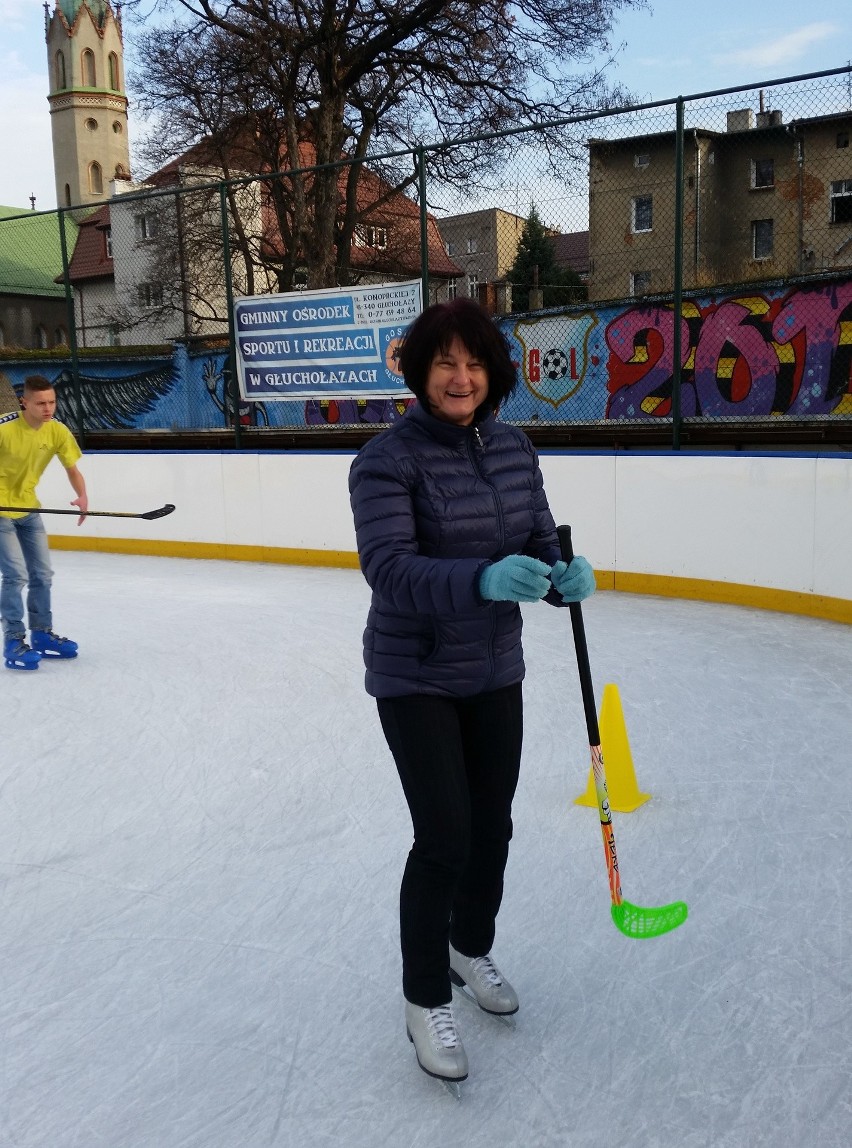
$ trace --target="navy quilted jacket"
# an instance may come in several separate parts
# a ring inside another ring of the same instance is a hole
[[[471,426],[459,426],[437,419],[416,403],[403,418],[364,446],[352,464],[349,483],[361,569],[373,592],[364,638],[367,692],[376,698],[425,693],[462,698],[518,682],[524,678],[521,611],[516,603],[483,601],[478,591],[479,572],[488,563],[514,553],[525,553],[552,564],[560,557],[555,527],[545,496],[536,452],[527,435],[488,414]],[[546,600],[561,605],[561,597],[552,589]]]

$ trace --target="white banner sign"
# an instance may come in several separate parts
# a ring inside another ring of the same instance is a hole
[[[422,285],[420,279],[389,285],[328,289],[242,298],[234,302],[238,378],[243,399],[257,401],[351,397],[408,394],[397,365],[396,350],[407,326],[422,311]]]

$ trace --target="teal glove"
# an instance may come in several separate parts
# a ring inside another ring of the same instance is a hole
[[[579,602],[589,597],[595,592],[596,586],[594,571],[586,559],[580,556],[575,556],[570,564],[560,560],[555,563],[550,574],[552,584],[566,603]]]
[[[484,568],[479,579],[479,592],[484,599],[499,601],[533,602],[543,598],[550,588],[550,567],[545,563],[526,555],[509,555],[501,560]]]

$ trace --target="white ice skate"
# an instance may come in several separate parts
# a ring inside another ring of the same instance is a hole
[[[473,958],[464,956],[450,945],[450,977],[453,984],[478,1004],[482,1010],[502,1018],[507,1018],[518,1012],[519,1004],[516,992],[494,963],[490,955]]]
[[[468,1060],[456,1027],[451,1003],[433,1009],[420,1007],[405,1001],[405,1015],[407,1035],[413,1044],[419,1065],[424,1072],[444,1082],[456,1098],[460,1096],[459,1083],[468,1077]]]

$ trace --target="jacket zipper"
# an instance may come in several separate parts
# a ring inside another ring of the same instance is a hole
[[[499,543],[501,547],[505,539],[505,531],[502,507],[494,486],[484,477],[479,464],[478,455],[486,450],[478,428],[475,424],[472,428],[472,435],[467,439],[468,454],[476,476],[492,489],[499,528]]]

